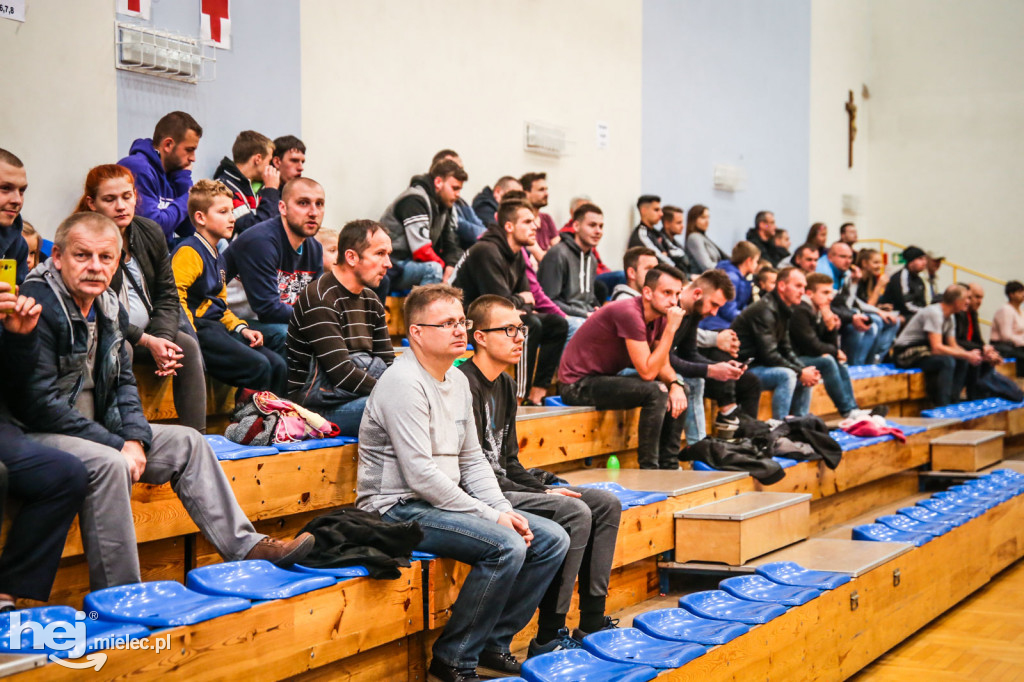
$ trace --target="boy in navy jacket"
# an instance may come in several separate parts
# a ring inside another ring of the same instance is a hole
[[[262,333],[251,328],[227,308],[224,257],[218,253],[216,243],[231,236],[235,220],[233,209],[233,192],[220,182],[201,179],[189,192],[188,211],[197,233],[179,243],[172,254],[172,267],[181,303],[198,336],[201,350],[210,375],[226,384],[258,390],[269,390],[283,396],[287,365],[280,356],[264,346]]]

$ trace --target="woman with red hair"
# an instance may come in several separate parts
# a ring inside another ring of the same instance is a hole
[[[160,376],[174,375],[173,390],[175,407],[181,424],[206,433],[206,385],[202,359],[197,339],[191,334],[189,325],[182,325],[183,316],[178,297],[165,236],[157,223],[135,214],[137,196],[132,172],[120,165],[108,164],[95,167],[89,171],[77,210],[99,213],[113,220],[123,235],[122,263],[110,284],[128,314],[130,320],[124,335],[133,348],[143,348],[153,357],[157,366],[156,374]]]

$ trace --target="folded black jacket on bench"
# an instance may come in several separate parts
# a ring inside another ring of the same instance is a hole
[[[409,559],[414,549],[423,539],[422,529],[417,522],[392,523],[382,520],[379,514],[346,507],[318,517],[308,523],[301,532],[310,532],[315,538],[314,549],[301,563],[311,568],[336,568],[352,566],[365,566],[371,578],[380,579],[396,579],[400,577],[399,568],[411,566]]]

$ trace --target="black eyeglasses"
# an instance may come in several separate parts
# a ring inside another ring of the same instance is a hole
[[[459,320],[449,320],[440,324],[415,323],[409,326],[417,326],[438,328],[450,331],[457,327],[463,328],[467,330],[471,330],[473,326],[472,320],[463,319]]]
[[[514,338],[517,334],[521,334],[525,338],[528,333],[528,329],[527,325],[508,325],[510,326],[483,329],[477,330],[484,332],[492,332],[503,331],[507,337]]]

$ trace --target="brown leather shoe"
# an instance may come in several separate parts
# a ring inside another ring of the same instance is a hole
[[[304,533],[290,541],[283,541],[265,537],[256,544],[245,557],[246,560],[266,560],[280,567],[289,566],[300,561],[308,555],[314,546],[314,537],[309,533]]]

